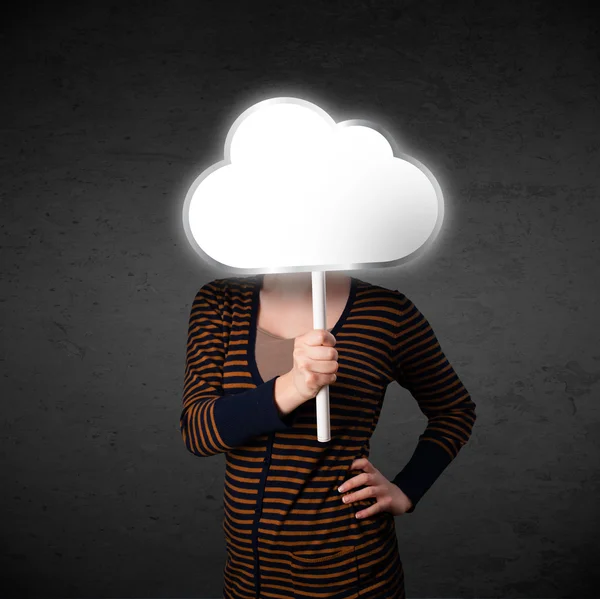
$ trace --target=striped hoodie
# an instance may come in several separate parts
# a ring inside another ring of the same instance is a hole
[[[195,456],[207,457],[221,453],[226,455],[223,528],[227,551],[224,573],[224,599],[358,599],[405,599],[403,567],[398,550],[394,516],[384,511],[363,519],[355,519],[355,513],[376,503],[374,497],[344,504],[336,488],[363,471],[349,469],[354,460],[370,455],[370,441],[378,422],[387,386],[394,380],[411,393],[428,422],[409,461],[392,480],[413,502],[409,514],[469,439],[476,419],[474,402],[445,355],[427,319],[405,295],[352,277],[349,297],[343,313],[331,331],[335,338],[339,365],[336,381],[329,386],[331,441],[323,443],[317,440],[315,398],[281,418],[274,400],[275,376],[264,382],[258,371],[255,352],[257,321],[262,275],[211,280],[199,289],[193,301],[189,321],[180,429],[186,449]]]

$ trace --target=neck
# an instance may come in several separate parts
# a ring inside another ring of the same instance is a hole
[[[263,278],[262,291],[272,295],[284,298],[293,298],[306,299],[312,296],[312,272],[301,272],[299,273],[287,273],[265,274]],[[334,290],[347,284],[350,277],[340,272],[325,272],[326,290]]]

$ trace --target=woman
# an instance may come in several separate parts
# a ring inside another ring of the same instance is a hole
[[[405,598],[404,576],[395,529],[395,516],[410,513],[470,437],[475,420],[475,404],[445,356],[428,321],[404,294],[339,273],[326,273],[327,330],[313,330],[311,272],[218,279],[204,285],[195,296],[190,314],[180,431],[187,449],[198,457],[226,453],[223,531],[228,549],[224,575],[224,599],[271,597],[348,599],[356,597],[396,599]],[[370,439],[378,422],[387,385],[395,380],[412,394],[428,422],[407,465],[390,481],[369,461]],[[322,386],[329,385],[331,441],[324,443],[317,441],[314,397]]]

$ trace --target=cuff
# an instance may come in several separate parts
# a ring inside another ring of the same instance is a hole
[[[225,443],[232,447],[243,445],[249,438],[260,435],[285,430],[291,427],[294,416],[293,412],[285,416],[280,416],[274,398],[274,384],[279,375],[255,388],[244,392],[219,397],[214,406],[214,415],[216,427]]]
[[[452,457],[441,447],[437,443],[425,440],[420,440],[411,458],[401,472],[391,481],[399,487],[411,500],[413,505],[406,513],[412,513],[423,496],[452,461]]]

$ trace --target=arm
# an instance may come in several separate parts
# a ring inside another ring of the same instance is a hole
[[[291,396],[289,387],[281,382],[276,385],[279,376],[273,378],[258,387],[234,394],[225,394],[223,388],[223,366],[225,359],[225,347],[223,335],[223,325],[218,302],[218,284],[213,281],[204,285],[196,294],[191,309],[188,331],[182,409],[180,417],[180,429],[185,446],[192,454],[203,457],[223,453],[243,444],[253,436],[288,429],[291,425]],[[239,377],[245,374],[235,373]],[[248,385],[253,385],[250,379]]]
[[[393,349],[393,363],[395,379],[401,386],[410,391],[428,422],[424,432],[420,436],[414,453],[402,471],[392,480],[411,500],[413,505],[406,513],[413,512],[418,502],[457,455],[470,437],[476,419],[475,404],[445,355],[435,335],[426,318],[407,297],[400,293],[401,311]]]

